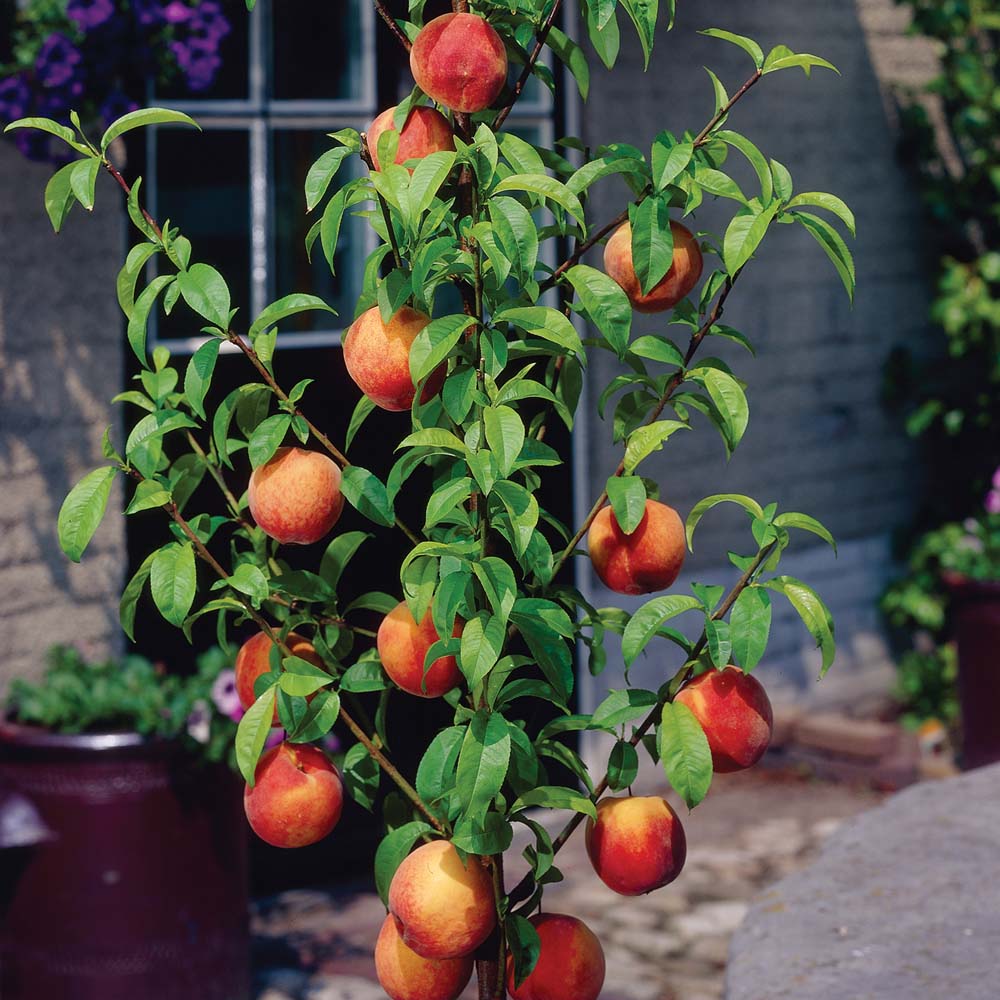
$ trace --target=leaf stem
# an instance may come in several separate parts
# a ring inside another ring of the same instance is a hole
[[[374,6],[376,10],[390,31],[403,47],[406,52],[410,51],[412,47],[411,43],[407,37],[400,28],[391,14],[386,8],[383,0],[373,0]]]

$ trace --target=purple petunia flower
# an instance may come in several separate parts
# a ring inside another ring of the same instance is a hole
[[[175,57],[179,67],[185,74],[189,88],[194,91],[202,90],[210,86],[218,69],[221,65],[221,59],[213,53],[206,52],[193,44],[174,40],[169,46]]]
[[[49,160],[50,145],[48,136],[43,133],[32,130],[17,130],[13,136],[14,145],[26,159],[37,162],[41,162]]]
[[[994,490],[1000,491],[1000,466],[995,471],[992,478],[992,486]]]
[[[182,23],[190,19],[193,13],[193,9],[181,0],[174,0],[164,7],[162,13],[163,19],[167,22],[173,24]]]
[[[43,44],[36,61],[35,67],[38,80],[44,87],[51,88],[63,87],[71,82],[78,74],[78,68],[82,60],[81,53],[65,35],[57,32],[49,36]]]
[[[0,120],[7,122],[27,116],[30,105],[31,94],[23,74],[17,74],[0,81]]]
[[[186,722],[187,733],[191,738],[200,743],[204,744],[209,741],[211,732],[211,711],[207,702],[203,700],[198,700],[194,704]]]
[[[984,506],[987,513],[992,514],[1000,514],[1000,490],[994,489],[987,494],[984,502]]]
[[[276,746],[282,742],[285,734],[283,729],[279,727],[271,729],[268,736],[265,741],[264,748],[267,749]]]
[[[112,0],[69,0],[66,9],[67,16],[77,24],[84,31],[97,27],[105,23],[114,15],[115,9]]]
[[[109,124],[126,114],[138,109],[138,104],[119,90],[114,90],[104,101],[100,110],[100,116],[105,123]]]
[[[234,670],[228,669],[220,672],[213,685],[211,691],[212,699],[220,713],[227,716],[234,721],[238,721],[244,714],[237,690]]]

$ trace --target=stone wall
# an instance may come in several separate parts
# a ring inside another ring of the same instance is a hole
[[[116,607],[126,565],[123,518],[108,516],[79,566],[69,562],[59,549],[56,530],[57,513],[67,491],[85,473],[102,462],[100,443],[104,428],[116,419],[107,401],[123,388],[122,329],[113,291],[122,248],[122,227],[112,182],[101,179],[98,192],[99,209],[92,216],[75,207],[61,235],[54,236],[44,210],[43,192],[50,170],[25,162],[6,141],[0,143],[0,481],[4,487],[0,515],[0,623],[5,653],[0,663],[0,691],[15,676],[36,677],[42,668],[44,651],[55,642],[72,642],[88,656],[103,656],[120,646]],[[121,510],[121,492],[115,488],[109,510]]]
[[[693,33],[713,25],[751,36],[767,48],[780,42],[831,59],[843,75],[816,69],[808,81],[799,70],[766,77],[734,111],[729,123],[791,169],[797,191],[824,190],[840,195],[854,208],[860,227],[853,246],[858,272],[857,298],[852,310],[831,264],[809,235],[798,227],[777,227],[731,296],[725,321],[747,333],[757,348],[756,360],[729,343],[707,343],[703,349],[728,360],[748,383],[751,423],[743,443],[728,465],[717,433],[696,415],[694,432],[678,434],[642,468],[662,485],[663,498],[685,514],[709,493],[739,492],[820,518],[840,541],[840,559],[810,535],[797,534],[782,569],[815,585],[834,612],[839,646],[837,664],[822,686],[814,684],[818,662],[813,642],[783,599],[776,599],[772,646],[761,671],[779,697],[840,701],[891,684],[892,671],[876,608],[877,598],[892,572],[890,533],[907,520],[922,483],[914,448],[879,402],[883,363],[895,344],[924,344],[929,338],[919,202],[911,180],[896,158],[893,107],[886,85],[895,79],[917,82],[933,73],[933,57],[922,43],[903,38],[905,19],[889,0],[811,2],[763,0],[742,4],[707,0],[678,6],[678,33],[660,37],[654,68],[646,75],[631,26],[622,30],[623,52],[615,72],[595,71],[583,125],[584,139],[595,144],[613,137],[646,149],[659,130],[699,129],[713,112],[711,84],[702,67],[711,65],[732,92],[749,76],[753,66],[741,49]],[[737,508],[719,507],[705,516],[678,588],[692,581],[730,583],[736,578],[724,552],[753,550],[746,518]],[[594,420],[581,450],[584,512],[619,459],[606,424]],[[603,181],[592,198],[595,219],[615,216],[627,197],[625,186]],[[633,679],[657,684],[676,657],[663,643],[638,665]],[[621,664],[613,661],[605,677],[584,683],[584,708],[621,683]],[[696,228],[721,233],[734,203],[704,205],[697,213]],[[602,387],[610,379],[614,362],[603,356],[591,365],[591,386]],[[581,563],[582,577],[598,604],[614,600]],[[637,317],[636,332],[667,332],[656,317]],[[754,190],[756,179],[749,169],[738,177],[745,190]]]

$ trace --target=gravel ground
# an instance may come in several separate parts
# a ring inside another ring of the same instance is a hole
[[[847,818],[876,804],[882,796],[869,790],[758,769],[744,774],[717,776],[708,799],[689,816],[674,802],[684,822],[689,851],[684,871],[674,884],[644,897],[626,899],[608,890],[592,873],[579,830],[557,859],[567,879],[546,891],[545,909],[573,914],[584,920],[604,943],[608,971],[602,1000],[720,1000],[730,936],[743,919],[752,897],[777,879],[808,864],[822,842]],[[375,981],[371,951],[385,912],[377,896],[370,892],[333,887],[291,891],[255,903],[253,918],[256,1000],[381,1000],[385,996]],[[475,998],[474,982],[464,996]],[[520,876],[516,869],[510,873],[510,882]]]

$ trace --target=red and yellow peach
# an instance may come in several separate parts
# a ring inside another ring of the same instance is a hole
[[[554,913],[541,913],[530,918],[539,936],[541,944],[539,958],[533,970],[519,987],[515,989],[513,960],[508,956],[507,969],[507,983],[510,994],[515,1000],[598,1000],[605,977],[605,959],[599,940],[585,924],[575,917]]]
[[[424,675],[424,665],[426,654],[439,637],[433,623],[431,609],[427,611],[418,626],[405,601],[399,603],[382,621],[377,632],[377,647],[382,664],[388,675],[398,687],[411,694],[423,697],[438,697],[461,682],[461,673],[454,656],[437,657]],[[462,622],[456,621],[453,636],[462,635]]]
[[[383,989],[392,1000],[457,1000],[470,980],[474,965],[472,955],[448,959],[430,959],[420,956],[403,941],[393,916],[389,914],[385,919],[375,944],[375,964],[377,977]]]
[[[411,110],[399,134],[398,148],[394,162],[401,165],[412,159],[420,159],[434,152],[455,150],[453,131],[446,117],[435,109],[419,105]],[[395,105],[376,117],[369,127],[367,134],[368,145],[375,170],[381,170],[377,151],[379,138],[387,131],[396,131],[393,119],[396,109]]]

